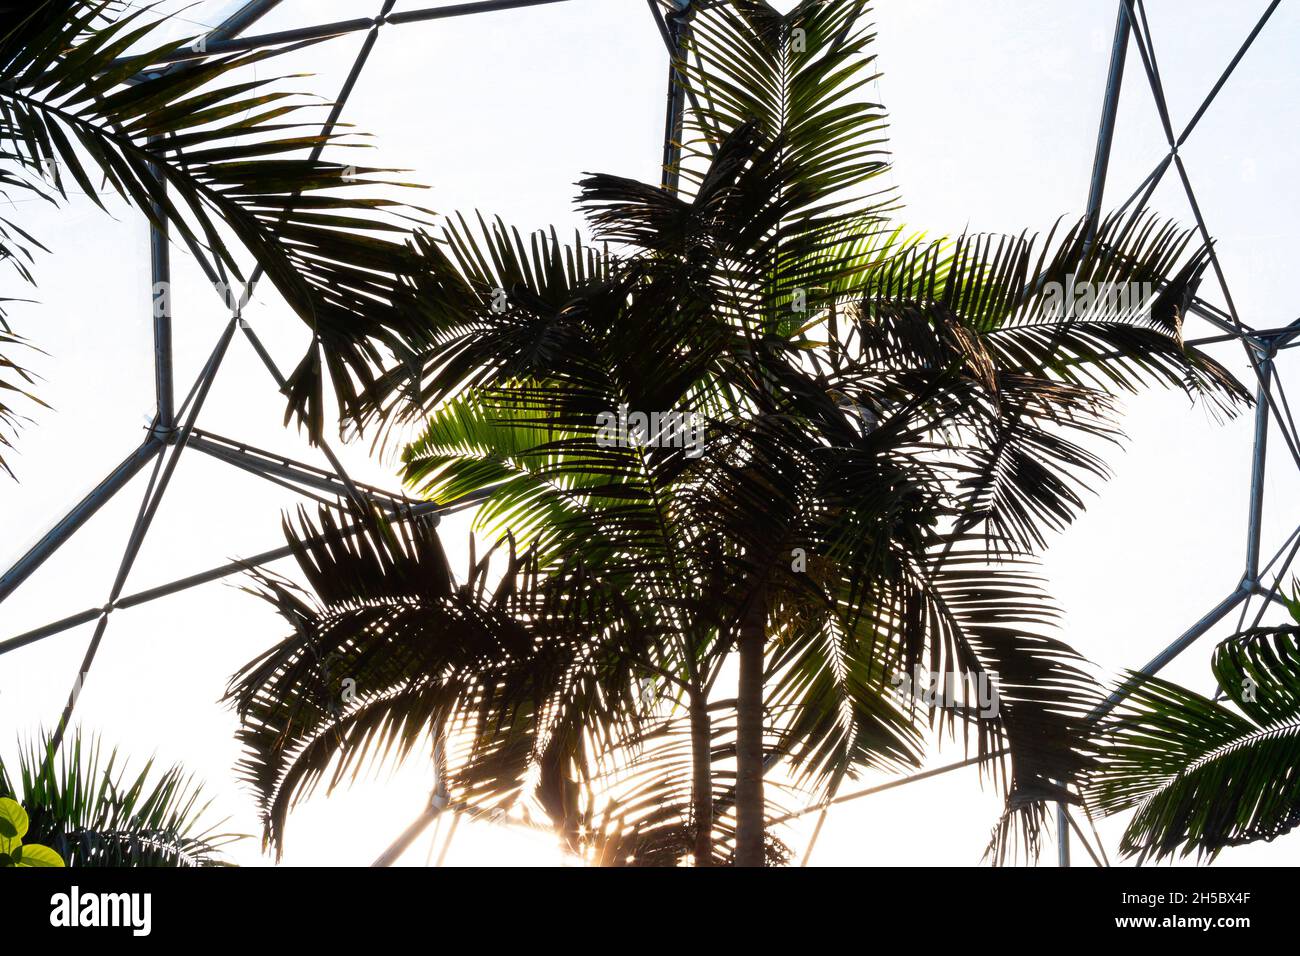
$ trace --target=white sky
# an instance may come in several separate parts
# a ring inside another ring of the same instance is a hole
[[[663,46],[643,0],[574,0],[536,9],[386,28],[344,115],[378,146],[363,162],[404,167],[432,188],[419,201],[441,212],[481,209],[522,227],[577,227],[572,184],[587,170],[658,180],[666,66]],[[1115,9],[1112,1],[1035,3],[986,0],[878,0],[880,98],[888,108],[903,221],[936,234],[961,230],[1040,231],[1084,206]],[[1130,402],[1128,450],[1109,454],[1117,475],[1074,527],[1054,541],[1046,562],[1051,587],[1066,611],[1064,636],[1107,668],[1138,667],[1237,585],[1243,563],[1250,419],[1219,426],[1179,396],[1150,393]],[[114,206],[115,221],[82,199],[57,212],[29,203],[20,219],[54,251],[38,261],[39,304],[11,308],[16,326],[50,354],[36,363],[52,410],[20,437],[19,484],[0,485],[0,557],[6,567],[141,439],[153,402],[147,229],[137,212]],[[232,671],[282,635],[283,625],[268,607],[238,590],[234,579],[114,615],[78,708],[78,720],[138,760],[180,761],[202,778],[232,829],[258,833],[252,801],[234,779],[234,716],[216,703]],[[1244,320],[1260,328],[1285,324],[1298,316],[1288,291],[1298,257],[1297,136],[1299,6],[1283,4],[1182,151]],[[280,544],[280,511],[296,503],[286,492],[191,452],[184,456],[127,587],[128,593]],[[976,864],[999,803],[965,770],[838,807],[823,830],[812,864]],[[416,765],[305,805],[290,819],[287,864],[367,864],[414,818],[427,798],[432,771]],[[143,486],[140,477],[0,608],[0,639],[105,601]],[[1263,0],[1226,4],[1197,0],[1148,0],[1156,48],[1175,126],[1181,128],[1267,5]],[[0,750],[12,754],[13,738],[56,720],[92,628],[88,625],[0,658]],[[281,427],[282,403],[247,343],[237,337],[199,424],[209,430],[321,464],[297,436]],[[1107,199],[1124,200],[1162,155],[1162,137],[1136,48],[1131,46]],[[185,252],[173,249],[178,390],[182,395],[222,329],[223,308]],[[545,838],[463,823],[446,861],[454,864],[557,863],[559,855]],[[313,71],[288,85],[332,99],[361,41],[356,34],[274,64],[277,72]],[[1276,435],[1268,459],[1265,555],[1298,524],[1296,467]],[[284,369],[302,355],[308,332],[264,286],[247,315]],[[380,1],[286,0],[255,32],[374,14]],[[1271,865],[1297,862],[1300,837],[1224,853],[1222,863]],[[1208,652],[1224,624],[1165,672],[1208,692]],[[396,488],[392,461],[373,461],[361,444],[342,450],[353,476]],[[1190,211],[1172,174],[1154,196],[1153,208],[1191,225]],[[250,839],[233,856],[246,866],[267,862]],[[1281,381],[1300,395],[1299,369],[1283,357]],[[1240,348],[1220,347],[1219,357],[1244,373]],[[423,866],[430,845],[426,838],[403,861]],[[803,825],[784,834],[799,852],[811,828]],[[452,545],[464,541],[462,521],[445,523]],[[201,22],[217,4],[200,5],[182,15]],[[936,765],[961,758],[955,746],[935,756]],[[1107,822],[1107,848],[1114,849],[1120,830]],[[398,10],[428,6],[426,0],[401,0]],[[3,294],[29,295],[10,278]],[[1201,294],[1223,303],[1209,281]]]

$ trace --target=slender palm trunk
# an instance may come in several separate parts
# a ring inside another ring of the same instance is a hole
[[[737,708],[736,866],[764,866],[763,730],[763,681],[766,604],[760,592],[753,600],[741,619],[738,636],[739,680]]]
[[[696,867],[712,866],[712,839],[713,807],[711,767],[711,725],[707,707],[707,701],[701,693],[692,692],[689,703],[692,756],[692,809],[695,827],[693,855]]]

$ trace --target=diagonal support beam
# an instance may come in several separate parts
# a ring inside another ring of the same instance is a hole
[[[203,370],[193,406],[166,462],[160,457],[161,474],[147,490],[118,570],[108,601],[110,605],[120,596],[180,458],[185,449],[196,421],[234,333],[236,320],[231,319]],[[49,742],[48,753],[51,759],[58,750],[73,714],[86,678],[94,662],[107,626],[109,614],[106,609],[99,618],[61,716]]]
[[[367,62],[377,40],[379,26],[387,22],[396,0],[384,0],[380,14],[370,21],[371,25],[359,51],[321,129],[319,141],[314,145],[309,154],[309,163],[315,163],[322,155],[329,137],[333,134],[343,111]],[[239,307],[240,311],[247,304],[265,271],[264,266],[259,262],[248,282]],[[280,225],[289,214],[287,209]],[[294,192],[295,201],[301,193]]]
[[[209,433],[197,431],[190,441],[191,447],[214,458],[263,477],[272,475],[343,498],[351,495],[348,483],[335,473],[262,450],[249,445]],[[371,485],[353,482],[352,487],[362,498],[391,512],[400,511],[414,504],[412,500]]]
[[[0,642],[0,656],[94,620],[100,615],[141,605],[254,568],[261,567],[292,555],[293,549],[288,546],[281,546],[138,592],[118,598],[101,607],[90,608]],[[496,489],[485,489],[451,502],[444,503],[422,502],[413,505],[401,514],[401,518],[438,518],[475,506]],[[340,533],[346,536],[361,533],[364,525],[354,524],[342,529]]]
[[[78,504],[0,579],[0,603],[6,598],[55,551],[166,446],[162,439],[174,428],[174,394],[172,384],[170,300],[168,285],[158,286],[159,281],[170,283],[170,266],[166,232],[151,228],[151,260],[154,283],[155,382],[158,406],[150,437]],[[223,41],[229,41],[282,1],[280,0],[250,0],[209,35]],[[157,300],[161,288],[164,302]]]
[[[1067,809],[1063,811],[1064,818],[1088,853],[1095,865],[1100,868],[1104,867],[1105,865],[1092,848],[1089,842],[1072,815]]]
[[[1243,586],[1236,589],[1139,670],[1144,675],[1155,675],[1223,618],[1252,593],[1251,587]],[[1127,695],[1117,691],[1088,715],[1090,720],[1097,721],[1124,700]]]
[[[151,436],[125,459],[0,578],[0,603],[6,598],[122,488],[147,464],[157,456],[165,445]]]
[[[195,47],[186,48],[157,59],[144,60],[138,57],[126,57],[114,62],[114,66],[124,65],[134,60],[140,61],[142,67],[202,60],[210,56],[246,51],[281,45],[329,39],[353,33],[362,32],[385,23],[398,24],[421,22],[560,3],[569,0],[480,0],[471,2],[393,13],[381,18],[365,17],[247,37],[208,39],[201,50]]]
[[[1269,5],[1235,55],[1205,98],[1176,141],[1176,146],[1180,147],[1184,144],[1239,64],[1248,50],[1279,5],[1282,0],[1273,0]]]
[[[817,812],[831,806],[855,800],[878,793],[975,765],[987,760],[1006,755],[1010,752],[1004,750],[991,753],[983,757],[978,756],[924,771],[851,793],[837,796],[832,799],[772,819],[768,825],[773,826]]]
[[[1120,208],[1120,213],[1136,201],[1139,207],[1145,205],[1171,165],[1178,148],[1184,145],[1197,125],[1244,57],[1281,1],[1273,0],[1270,4],[1198,108],[1177,138],[1170,143],[1170,152],[1165,155]],[[1121,0],[1120,10],[1121,17],[1127,18],[1128,6]]]
[[[1166,139],[1171,150],[1175,148],[1176,138],[1174,134],[1166,100],[1150,41],[1149,34],[1145,35],[1138,19],[1133,0],[1121,0],[1122,7],[1126,13],[1129,23],[1134,26],[1133,35],[1148,81]]]
[[[1120,3],[1113,41],[1088,197],[1086,211],[1092,222],[1089,228],[1091,234],[1095,234],[1096,226],[1099,219],[1113,141],[1130,32],[1130,25],[1126,8]]]

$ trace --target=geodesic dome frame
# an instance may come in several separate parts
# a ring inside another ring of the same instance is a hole
[[[153,469],[106,602],[0,641],[1,655],[84,624],[95,626],[56,730],[56,746],[72,716],[82,685],[93,665],[112,614],[290,556],[289,546],[272,549],[146,590],[126,593],[126,583],[181,455],[190,449],[319,501],[349,497],[398,517],[437,520],[438,516],[475,505],[474,499],[441,506],[352,480],[327,442],[320,445],[329,467],[320,467],[197,428],[197,420],[228,348],[237,334],[246,338],[279,388],[286,379],[243,314],[261,273],[255,271],[188,394],[177,404],[172,357],[169,237],[165,229],[151,225],[151,274],[153,285],[153,360],[156,402],[155,418],[143,442],[0,577],[0,604],[140,472]],[[1240,344],[1250,365],[1256,394],[1244,565],[1241,577],[1222,599],[1139,670],[1154,675],[1236,609],[1243,625],[1253,609],[1256,626],[1271,603],[1282,603],[1277,587],[1300,551],[1299,526],[1266,561],[1261,553],[1266,456],[1271,433],[1279,435],[1300,470],[1300,435],[1274,365],[1281,353],[1300,344],[1300,319],[1279,328],[1255,328],[1242,320],[1180,151],[1282,1],[1272,0],[1180,132],[1175,128],[1166,99],[1152,35],[1142,0],[1119,0],[1085,211],[1095,219],[1101,211],[1116,128],[1120,92],[1134,47],[1167,143],[1167,152],[1118,209],[1142,208],[1171,170],[1179,179],[1227,309],[1193,296],[1186,310],[1214,328],[1212,334],[1189,340],[1189,344]],[[382,30],[406,24],[562,3],[569,0],[480,0],[395,12],[396,0],[380,0],[377,15],[250,36],[247,32],[282,0],[248,0],[212,31],[149,70],[179,70],[214,55],[361,33],[366,36],[321,130],[327,135],[334,131]],[[669,55],[662,186],[676,190],[685,105],[696,96],[676,68],[693,14],[712,0],[645,0]],[[830,806],[970,765],[967,759],[835,798],[785,818],[820,812],[814,843]],[[1058,863],[1069,866],[1071,831],[1100,866],[1106,857],[1096,837],[1098,853],[1063,804],[1057,816]],[[215,287],[223,288],[217,271],[201,247],[188,247]],[[405,845],[401,838],[381,861],[394,858]]]

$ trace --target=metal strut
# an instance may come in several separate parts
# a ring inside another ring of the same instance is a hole
[[[694,10],[690,0],[676,0],[674,9],[664,17],[653,0],[649,0],[652,11],[659,22],[670,57],[667,87],[667,98],[661,183],[664,189],[676,194],[679,188],[686,97],[688,92],[688,81],[683,69],[683,60]]]

